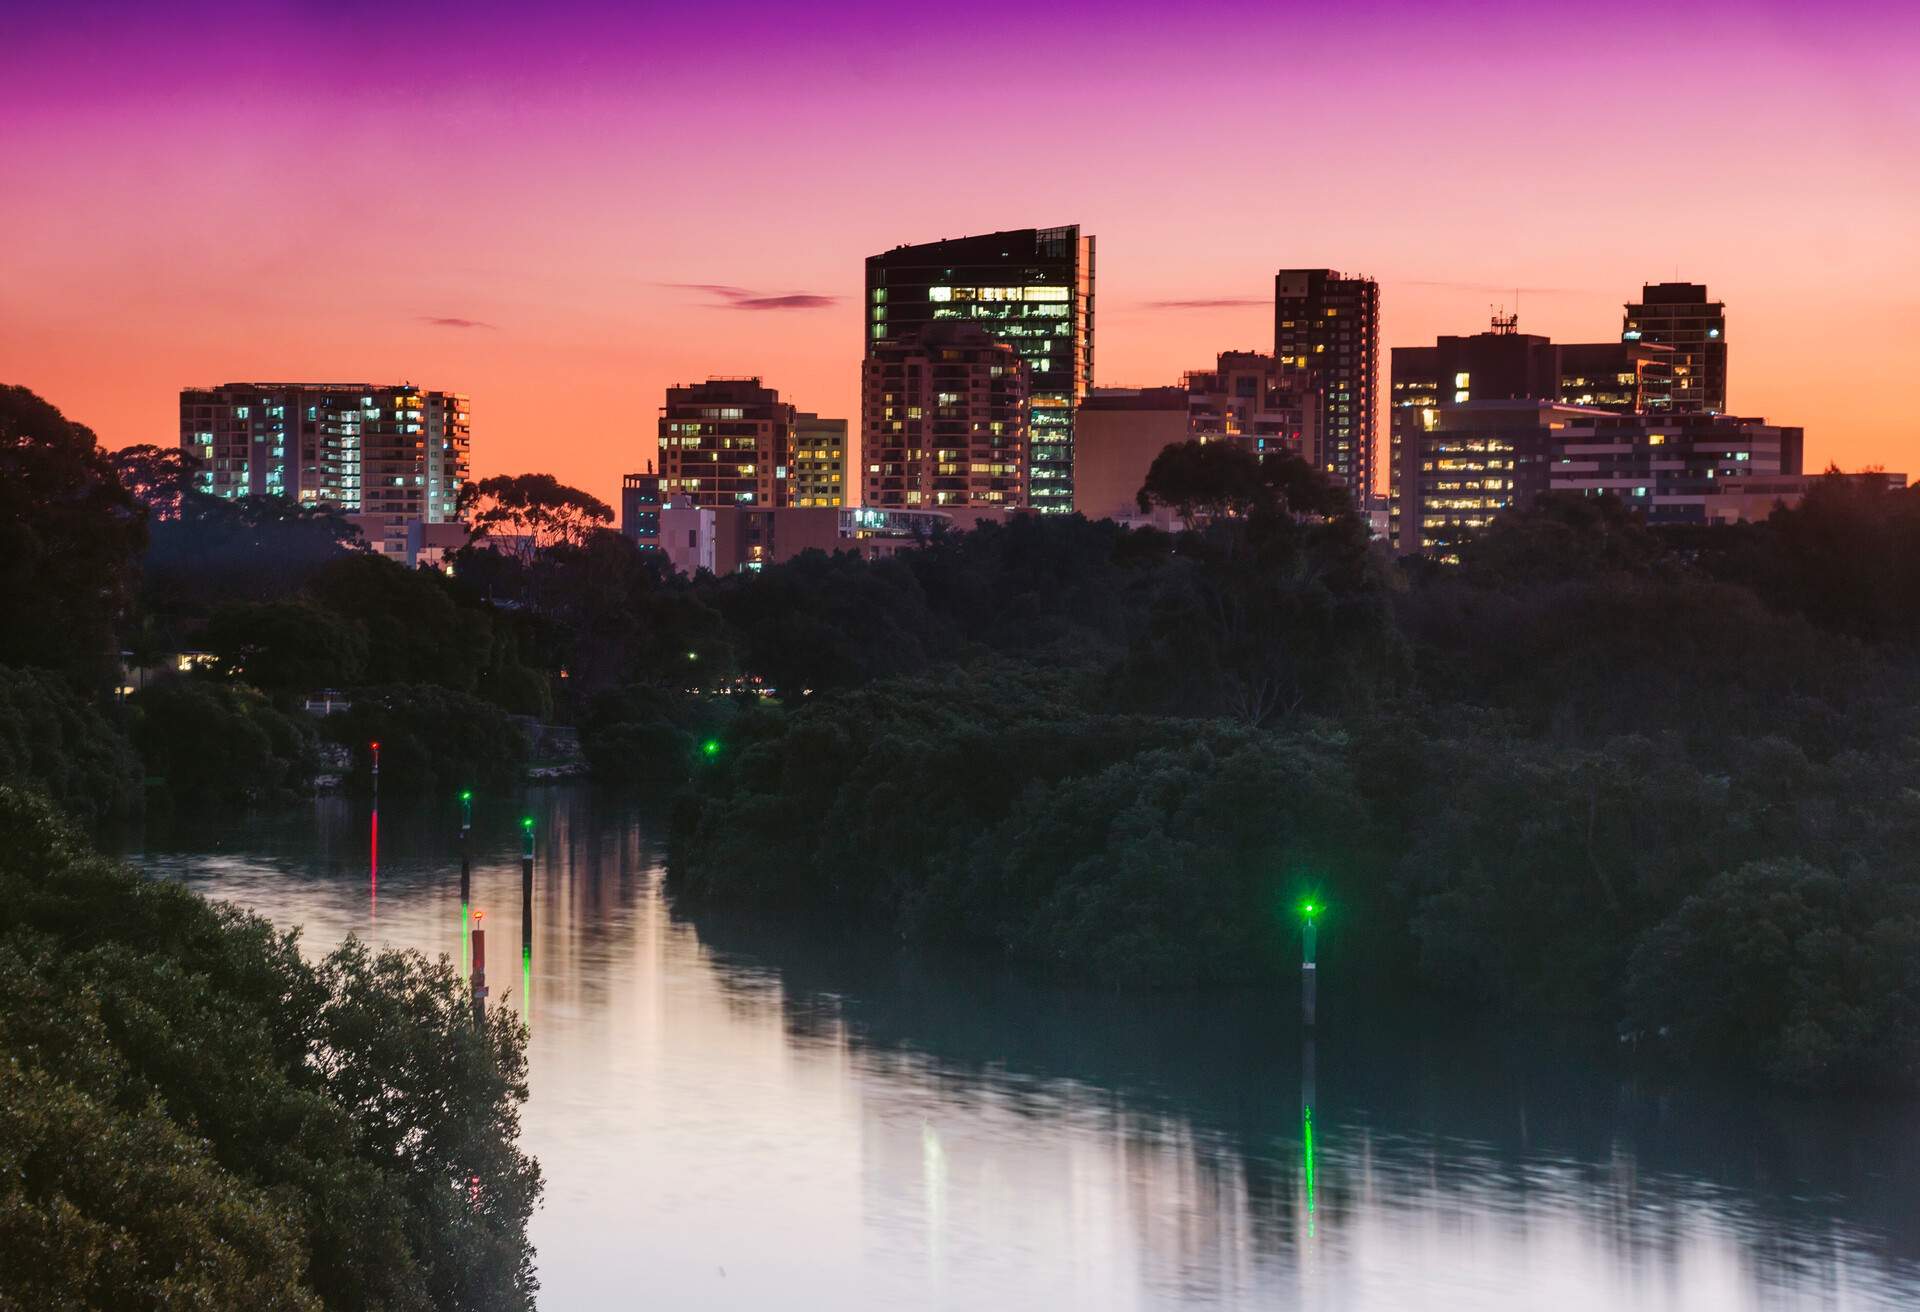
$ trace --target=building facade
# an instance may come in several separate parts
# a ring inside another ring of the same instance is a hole
[[[967,507],[950,512],[859,507],[704,507],[678,501],[664,506],[660,514],[660,546],[674,569],[683,574],[753,572],[788,561],[806,551],[849,552],[871,559],[920,546],[947,532],[966,531],[984,520],[1003,518],[1003,511]]]
[[[643,551],[660,551],[660,522],[662,477],[653,473],[650,465],[645,474],[627,474],[622,479],[620,531]]]
[[[1031,417],[1028,367],[1020,354],[976,324],[962,320],[927,322],[912,336],[874,341],[862,368],[862,422],[863,506],[919,510],[982,505],[1012,510],[1026,505]]]
[[[282,496],[308,507],[336,509],[353,517],[371,546],[397,556],[405,555],[408,525],[458,523],[460,492],[468,480],[471,430],[469,400],[462,394],[424,389],[409,384],[327,383],[228,383],[216,387],[183,389],[180,395],[180,444],[197,463],[200,491],[229,499],[253,495]]]
[[[1286,383],[1318,391],[1319,465],[1345,483],[1359,502],[1372,494],[1376,457],[1379,318],[1379,287],[1374,280],[1327,269],[1285,269],[1276,273],[1274,355]]]
[[[1284,451],[1316,465],[1320,464],[1320,424],[1322,417],[1319,393],[1297,374],[1282,370],[1275,357],[1261,353],[1233,351],[1220,353],[1212,370],[1191,371],[1186,378],[1188,397],[1188,436],[1203,440],[1228,439],[1241,441],[1259,456]]]
[[[1112,519],[1125,524],[1153,523],[1162,527],[1172,527],[1172,516],[1139,513],[1136,498],[1154,459],[1169,445],[1188,440],[1190,428],[1190,393],[1186,385],[1154,388],[1093,388],[1080,405],[1075,453],[1076,508],[1090,519]]]
[[[1543,336],[1519,333],[1514,316],[1496,316],[1489,331],[1469,336],[1441,336],[1429,347],[1396,347],[1391,350],[1390,408],[1437,406],[1475,400],[1536,399],[1630,414],[1662,409],[1669,389],[1670,349],[1661,345],[1633,342],[1558,344]]]
[[[1073,476],[1077,408],[1091,382],[1094,364],[1094,239],[1073,226],[1016,230],[896,248],[866,259],[864,353],[870,360],[886,346],[913,341],[926,325],[952,320],[971,323],[1014,350],[1026,364],[1030,381],[1032,447],[1019,502],[1046,513],[1068,513],[1075,505]],[[871,430],[872,419],[863,412],[862,435]]]
[[[1870,471],[1849,474],[1830,471],[1821,475],[1787,474],[1767,477],[1743,475],[1718,479],[1712,492],[1707,496],[1704,509],[1706,522],[1719,524],[1766,520],[1777,508],[1797,508],[1811,489],[1826,479],[1839,479],[1855,487],[1891,494],[1903,491],[1908,485],[1908,475],[1896,472]]]
[[[1570,424],[1611,417],[1603,412],[1532,399],[1466,400],[1434,407],[1399,407],[1393,411],[1394,489],[1389,512],[1388,537],[1400,553],[1452,557],[1462,540],[1511,506],[1528,504],[1550,485],[1556,435]]]
[[[785,504],[784,462],[790,449],[796,410],[757,377],[726,377],[668,389],[658,422],[661,495],[670,501],[686,500],[701,506],[772,506]]]
[[[1626,304],[1621,340],[1663,345],[1671,349],[1671,393],[1651,409],[1678,414],[1719,414],[1727,411],[1727,341],[1724,303],[1709,300],[1706,285],[1673,282],[1643,285],[1642,300]]]
[[[1553,490],[1614,494],[1653,524],[1704,524],[1716,517],[1708,511],[1729,483],[1742,485],[1802,474],[1804,430],[1724,415],[1663,415],[1577,418],[1555,433],[1549,487]]]
[[[799,507],[839,507],[848,504],[851,472],[848,449],[848,420],[824,417],[808,412],[797,412],[794,417],[790,449],[785,462],[786,495],[784,504]]]

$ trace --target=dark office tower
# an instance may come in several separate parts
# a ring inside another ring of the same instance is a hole
[[[866,260],[865,352],[869,359],[886,342],[912,341],[923,325],[944,320],[970,321],[1013,348],[1027,364],[1031,388],[1031,453],[1022,500],[1042,512],[1065,513],[1074,509],[1073,471],[1076,410],[1093,377],[1094,239],[1073,225],[1046,229],[1023,229],[897,248]],[[872,416],[863,416],[863,433],[872,431]]]
[[[1644,285],[1642,302],[1626,304],[1622,341],[1661,344],[1672,348],[1670,394],[1665,403],[1652,406],[1656,411],[1680,414],[1725,413],[1727,406],[1727,348],[1724,303],[1710,300],[1705,285],[1675,282]]]
[[[1030,419],[1027,369],[1014,349],[973,324],[960,321],[925,324],[908,339],[876,341],[862,368],[862,462],[864,470],[863,508],[928,510],[971,507],[1018,508],[1025,493]]]
[[[1347,276],[1329,269],[1287,269],[1275,275],[1275,356],[1286,382],[1298,382],[1320,391],[1320,465],[1342,479],[1361,500],[1371,494],[1375,459],[1379,318],[1379,288],[1371,278]]]
[[[704,383],[669,388],[659,421],[660,493],[665,500],[711,508],[741,506],[786,506],[785,462],[789,456],[795,409],[757,377],[743,378],[710,378]]]

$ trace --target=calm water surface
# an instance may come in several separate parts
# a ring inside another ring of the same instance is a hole
[[[1048,987],[974,964],[918,960],[872,940],[764,919],[676,919],[661,896],[661,825],[582,791],[555,788],[478,812],[474,903],[485,912],[493,997],[528,1016],[532,1089],[524,1133],[548,1180],[535,1228],[544,1308],[949,1308],[1678,1309],[1920,1308],[1920,1107],[1827,1105],[1627,1077],[1570,1039],[1347,1004],[1328,980],[1320,1037],[1304,1043],[1285,997],[1148,998]],[[152,840],[148,869],[304,930],[310,952],[349,935],[461,959],[455,816],[389,807],[380,820],[376,878],[367,805],[331,798],[293,812]],[[533,958],[522,977],[518,814],[539,818]]]

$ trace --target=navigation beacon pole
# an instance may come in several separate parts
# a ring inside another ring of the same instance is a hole
[[[532,944],[533,928],[534,819],[527,817],[522,820],[523,834],[522,875],[522,924],[523,954],[530,953]]]
[[[522,956],[523,1010],[530,1018],[530,998],[526,995],[530,989],[530,969],[533,935],[534,821],[530,816],[523,818],[522,893]]]
[[[378,872],[378,824],[380,757],[380,743],[376,740],[370,742],[371,758],[372,797],[370,821],[370,915],[377,920]]]
[[[1302,943],[1303,951],[1301,985],[1302,1018],[1304,1025],[1310,1028],[1316,1024],[1317,982],[1316,952],[1317,918],[1323,908],[1311,898],[1301,902],[1299,910],[1302,918]]]
[[[460,891],[462,951],[461,967],[463,980],[471,970],[470,921],[471,852],[471,790],[463,790],[460,795],[462,807]]]
[[[472,978],[472,1003],[476,1028],[484,1028],[485,1016],[485,1002],[488,992],[485,980],[485,930],[478,926],[485,913],[476,910],[474,915],[475,927],[472,932],[473,971]]]

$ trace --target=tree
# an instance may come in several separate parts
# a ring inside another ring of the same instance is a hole
[[[527,1095],[524,1028],[508,1008],[489,1009],[480,1024],[449,962],[349,943],[311,964],[290,932],[93,855],[44,801],[0,784],[0,1307],[389,1309],[393,1312],[525,1312],[537,1291],[525,1226],[542,1189],[538,1168],[519,1148],[519,1110]]]
[[[297,601],[232,604],[214,611],[201,635],[200,644],[217,658],[218,672],[282,698],[324,687],[345,687],[357,681],[367,661],[366,638],[352,623],[316,605]]]
[[[90,429],[67,420],[59,410],[21,386],[0,387],[0,663],[51,668],[84,685],[103,690],[118,669],[115,627],[130,597],[138,554],[147,539],[144,514],[120,481]]]
[[[194,679],[175,678],[157,682],[133,696],[133,739],[151,775],[160,779],[165,799],[184,811],[282,797],[304,783],[315,767],[311,730],[273,708],[260,694],[247,688]]]
[[[511,476],[497,476],[467,484],[461,491],[459,507],[471,525],[475,539],[498,538],[506,549],[528,564],[556,545],[582,546],[594,531],[610,525],[615,517],[611,508],[602,500],[542,473]]]
[[[409,570],[395,562],[365,551],[341,554],[315,572],[308,584],[309,597],[317,604],[359,626],[365,637],[366,660],[362,676],[370,684],[434,684],[470,693],[493,649],[491,625],[487,613],[458,606],[445,577],[432,570]]]
[[[1334,516],[1351,510],[1349,498],[1321,472],[1286,450],[1259,455],[1239,441],[1190,441],[1168,445],[1156,457],[1136,498],[1142,514],[1157,505],[1175,509],[1190,530],[1201,524],[1267,514]]]
[[[179,519],[190,505],[214,499],[198,490],[196,479],[202,463],[182,447],[136,444],[113,452],[110,458],[120,483],[146,510],[150,521]]]
[[[137,817],[142,805],[142,769],[130,744],[98,706],[76,694],[65,682],[49,672],[0,667],[0,782],[36,788],[76,820],[91,826]]]
[[[1624,501],[1610,493],[1594,496],[1579,492],[1548,492],[1539,494],[1530,506],[1513,508],[1495,517],[1490,525],[1461,542],[1459,552],[1462,576],[1484,586],[1507,588],[1587,579],[1610,573],[1646,576],[1667,565],[1665,544]]]

